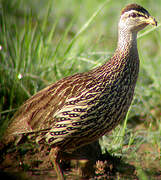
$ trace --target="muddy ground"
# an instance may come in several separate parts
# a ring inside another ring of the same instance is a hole
[[[129,163],[123,161],[121,157],[116,157],[112,156],[107,152],[102,155],[100,147],[97,141],[92,144],[84,147],[78,150],[72,154],[69,159],[68,154],[64,154],[63,159],[67,159],[61,161],[61,166],[64,172],[66,179],[92,179],[108,179],[112,180],[117,179],[136,179],[134,180],[140,179],[134,163],[133,162]],[[11,147],[6,150],[1,152],[0,175],[0,179],[8,178],[11,180],[52,180],[57,179],[56,173],[50,160],[49,157],[50,148],[43,146],[34,146],[30,144],[24,144],[17,147]],[[161,172],[158,171],[157,173],[153,175],[153,179],[157,180],[161,179]]]

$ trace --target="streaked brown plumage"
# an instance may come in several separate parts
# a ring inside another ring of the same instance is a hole
[[[12,121],[7,130],[4,137],[6,143],[13,140],[18,136],[17,143],[25,135],[31,136],[38,143],[46,143],[52,147],[51,154],[51,160],[52,160],[58,175],[59,179],[64,179],[59,164],[59,151],[65,151],[69,152],[94,141],[117,126],[120,121],[124,119],[133,98],[134,92],[139,70],[139,61],[136,38],[137,38],[137,32],[150,24],[156,25],[156,22],[145,9],[138,5],[134,4],[130,4],[122,10],[119,25],[119,29],[118,46],[112,58],[102,66],[85,73],[82,73],[67,77],[47,87],[39,92],[24,103],[12,119]]]

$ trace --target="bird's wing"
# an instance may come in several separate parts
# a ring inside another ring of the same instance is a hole
[[[40,91],[27,100],[20,108],[17,113],[13,116],[12,121],[8,129],[8,134],[17,134],[30,132],[37,131],[45,129],[52,129],[56,127],[61,126],[61,124],[64,124],[62,119],[68,116],[72,117],[73,116],[73,120],[71,121],[67,120],[65,124],[71,125],[71,123],[76,123],[79,117],[74,117],[75,116],[82,114],[83,116],[83,112],[78,111],[84,111],[87,107],[87,103],[83,103],[88,99],[93,99],[92,90],[96,87],[97,83],[92,77],[84,73],[78,74],[62,79]],[[76,112],[74,113],[68,113],[69,109]],[[91,91],[91,93],[87,94],[86,91],[88,88],[88,92]]]

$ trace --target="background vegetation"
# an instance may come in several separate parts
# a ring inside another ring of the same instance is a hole
[[[0,135],[2,135],[9,122],[10,118],[20,105],[32,95],[49,84],[66,76],[79,72],[83,72],[102,64],[112,55],[116,47],[117,39],[117,27],[120,11],[126,4],[134,2],[130,0],[117,1],[94,0],[76,0],[59,1],[49,0],[30,0],[26,1],[20,0],[1,0],[0,3]],[[158,27],[149,27],[140,33],[138,39],[138,46],[141,64],[139,79],[137,83],[136,91],[134,100],[125,123],[119,126],[107,136],[104,136],[101,140],[102,150],[108,149],[111,154],[120,155],[129,162],[134,164],[137,168],[137,172],[140,179],[147,179],[148,175],[153,175],[159,172],[161,165],[160,157],[161,145],[161,48],[161,26],[160,22],[161,18],[161,0],[136,0],[135,2],[143,6],[155,17],[158,22]]]

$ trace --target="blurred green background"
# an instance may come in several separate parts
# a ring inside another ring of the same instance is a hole
[[[121,125],[107,137],[101,139],[102,149],[107,149],[112,153],[124,155],[128,156],[133,159],[139,158],[137,152],[143,143],[154,148],[150,150],[150,156],[144,156],[149,159],[153,153],[153,160],[157,166],[156,169],[161,165],[160,161],[161,135],[161,28],[160,24],[161,18],[161,0],[136,0],[138,1],[124,0],[120,1],[114,0],[109,1],[101,0],[45,0],[0,0],[0,135],[2,135],[9,122],[10,118],[20,105],[32,95],[41,89],[61,78],[79,72],[84,72],[102,64],[113,54],[117,44],[117,24],[119,19],[120,11],[124,6],[130,3],[138,3],[148,10],[151,15],[155,17],[158,22],[158,28],[149,26],[138,34],[138,47],[140,58],[140,72],[136,90],[135,97],[128,116],[128,124]]]

